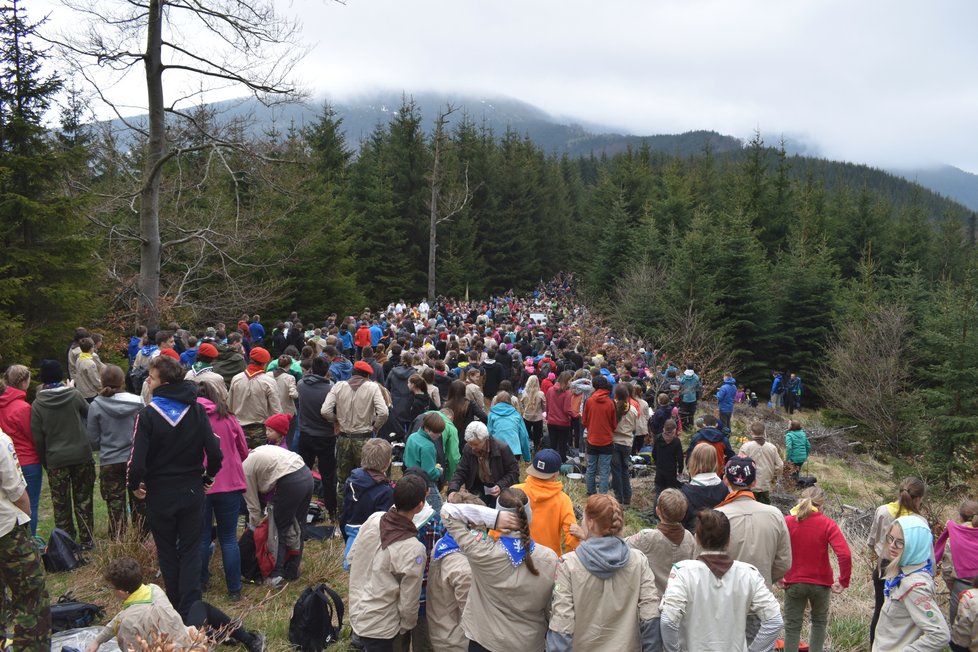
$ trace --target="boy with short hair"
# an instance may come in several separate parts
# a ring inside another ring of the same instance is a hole
[[[682,526],[682,522],[686,514],[688,504],[686,498],[678,489],[670,488],[665,490],[659,495],[655,512],[660,521],[656,529],[644,529],[626,539],[628,545],[646,555],[655,579],[656,588],[660,596],[664,593],[672,567],[678,561],[692,559],[694,554],[695,542],[692,534]]]
[[[350,567],[349,597],[351,626],[366,652],[393,652],[395,642],[417,626],[422,579],[426,563],[425,546],[417,538],[417,530],[412,519],[426,507],[427,484],[423,478],[412,474],[402,478],[394,488],[394,506],[386,512],[372,514],[362,526],[348,555]]]
[[[168,600],[162,588],[154,584],[144,584],[142,568],[138,562],[131,558],[120,558],[109,562],[103,577],[111,586],[116,596],[123,600],[122,609],[100,632],[86,648],[86,652],[96,652],[101,645],[116,637],[120,650],[137,649],[139,639],[152,643],[164,634],[168,641],[181,650],[204,649],[204,637],[197,632],[205,626],[215,630],[230,629],[232,619],[212,605],[198,600],[191,607],[188,617],[189,627],[185,624],[180,615]],[[249,632],[239,625],[230,634],[230,638],[241,643],[250,652],[262,652],[265,648],[265,636],[257,631]]]
[[[682,444],[678,436],[678,427],[676,421],[669,419],[663,424],[661,433],[655,436],[652,449],[652,456],[655,463],[655,476],[654,481],[657,496],[669,488],[678,488],[682,485],[679,477],[684,468],[684,458]]]
[[[516,489],[521,489],[528,497],[533,516],[530,522],[530,533],[532,540],[538,544],[551,548],[558,556],[576,549],[580,541],[571,533],[571,527],[577,523],[571,499],[563,490],[563,484],[559,479],[561,459],[557,451],[550,449],[541,449],[534,457],[527,469],[526,482],[512,486]]]

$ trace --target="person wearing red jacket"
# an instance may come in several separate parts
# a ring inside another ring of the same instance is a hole
[[[27,492],[31,509],[31,518],[30,523],[32,536],[36,535],[38,520],[38,509],[43,473],[40,458],[36,450],[31,428],[31,406],[26,400],[26,391],[30,384],[31,376],[29,369],[22,365],[12,365],[4,372],[3,381],[0,385],[0,430],[7,434],[11,439],[27,485]]]
[[[785,617],[785,651],[797,651],[806,606],[811,605],[811,626],[809,647],[812,652],[822,652],[827,625],[831,593],[839,593],[849,585],[852,565],[850,549],[837,524],[820,511],[825,499],[823,491],[817,487],[810,487],[803,492],[799,502],[786,518],[792,549],[792,566],[778,585],[785,589],[784,609]],[[838,559],[839,577],[835,580],[828,553],[830,545]]]
[[[570,389],[571,372],[562,372],[557,381],[550,389],[545,392],[546,417],[547,429],[550,441],[550,447],[558,451],[562,464],[567,458],[569,445],[571,437],[571,401],[573,394]]]
[[[607,494],[611,470],[611,465],[614,448],[613,435],[618,421],[614,402],[610,396],[611,384],[601,375],[593,380],[594,392],[584,403],[583,422],[586,432],[588,463],[586,477],[586,488],[588,495],[596,494],[596,475],[600,475],[600,482],[598,492]]]
[[[364,319],[360,324],[354,336],[354,343],[356,350],[356,360],[362,359],[362,354],[363,348],[372,345],[372,338],[369,326],[367,322]]]

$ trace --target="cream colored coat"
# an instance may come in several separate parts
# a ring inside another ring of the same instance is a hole
[[[337,424],[337,433],[358,434],[378,430],[387,420],[389,410],[380,386],[374,381],[365,381],[355,390],[346,380],[335,384],[327,396],[321,409],[321,414],[326,420]]]
[[[933,578],[926,572],[908,574],[884,602],[876,630],[872,652],[940,652],[950,640],[949,630],[936,597]]]
[[[552,612],[549,629],[561,634],[573,635],[573,650],[584,652],[619,652],[642,649],[639,642],[639,622],[658,618],[660,596],[655,586],[655,579],[643,553],[632,549],[626,566],[618,571],[609,579],[600,579],[587,570],[574,551],[564,555],[557,569],[552,602]]]
[[[229,409],[235,415],[242,426],[254,424],[263,424],[270,416],[282,412],[277,385],[271,375],[263,372],[251,378],[247,376],[246,372],[239,372],[231,381],[229,393]]]
[[[222,377],[214,371],[209,367],[198,373],[191,369],[185,374],[185,380],[189,380],[198,384],[202,384],[206,385],[219,395],[226,403],[228,400],[228,389]]]
[[[782,579],[791,566],[792,557],[790,539],[784,517],[776,507],[759,503],[751,498],[739,498],[728,504],[715,509],[724,513],[729,519],[731,531],[728,552],[732,558],[755,566],[761,574],[769,588],[776,582]]]
[[[350,566],[349,587],[349,616],[351,627],[357,635],[371,638],[388,639],[413,629],[417,624],[420,597],[426,554],[425,546],[416,538],[401,540],[385,549],[381,549],[380,520],[385,512],[376,512],[362,525],[347,557]]]
[[[430,639],[434,652],[467,652],[468,642],[462,627],[461,618],[467,601],[471,583],[471,572],[468,560],[462,552],[458,551],[449,554],[438,560],[432,559],[429,567],[426,609]]]
[[[777,448],[773,443],[765,441],[763,446],[756,441],[752,440],[745,443],[740,450],[740,454],[750,457],[756,462],[756,481],[755,488],[759,491],[771,491],[783,471],[784,463]]]
[[[684,530],[684,539],[677,545],[668,540],[661,532],[655,529],[644,529],[639,532],[627,538],[626,543],[631,547],[644,554],[653,573],[657,590],[660,596],[664,593],[673,565],[680,561],[694,558],[695,542],[692,534]]]
[[[538,572],[536,576],[530,573],[525,562],[514,568],[504,547],[484,530],[470,530],[466,520],[488,527],[495,525],[496,511],[479,506],[447,504],[443,507],[441,514],[443,523],[465,554],[470,564],[472,575],[471,587],[462,618],[462,626],[466,637],[495,652],[543,652],[548,628],[548,618],[558,558],[552,550],[542,545],[535,545],[531,557]]]
[[[261,445],[252,450],[242,464],[247,487],[244,496],[248,510],[250,523],[256,526],[261,522],[262,516],[259,495],[268,493],[272,490],[279,479],[304,467],[304,462],[300,456],[277,445]]]
[[[276,376],[272,374],[278,391],[278,395],[282,413],[294,415],[296,413],[294,400],[299,397],[295,379],[289,372],[284,372]]]

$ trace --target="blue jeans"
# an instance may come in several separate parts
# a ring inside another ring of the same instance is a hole
[[[241,571],[240,552],[237,539],[237,528],[240,502],[243,492],[235,491],[210,494],[205,495],[203,518],[203,525],[201,531],[201,582],[206,583],[209,577],[210,540],[211,526],[214,517],[216,517],[218,542],[221,547],[223,566],[228,593],[239,593],[241,589]]]
[[[36,463],[22,466],[22,471],[26,482],[31,512],[31,517],[30,524],[32,536],[36,536],[38,517],[39,498],[41,493],[43,474],[41,463]]]
[[[612,487],[616,496],[621,503],[629,504],[631,499],[632,493],[629,471],[631,447],[626,445],[615,444],[611,460]]]
[[[595,477],[596,473],[600,473],[599,493],[608,493],[609,479],[611,470],[612,458],[612,454],[597,454],[587,453],[588,463],[586,475],[586,490],[589,496],[595,493]]]

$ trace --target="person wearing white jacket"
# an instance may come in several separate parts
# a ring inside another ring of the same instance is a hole
[[[779,604],[767,585],[765,579],[755,567],[732,559],[727,550],[730,540],[730,524],[725,514],[712,508],[699,512],[695,537],[702,551],[696,559],[676,562],[660,604],[663,649],[667,652],[693,651],[700,652],[761,652],[771,649],[783,625]],[[760,627],[751,643],[747,643],[746,622],[748,614],[760,619]]]

